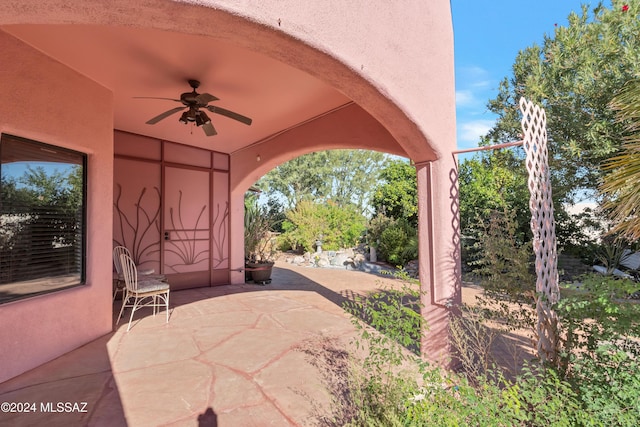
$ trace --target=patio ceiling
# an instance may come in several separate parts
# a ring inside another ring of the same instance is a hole
[[[0,28],[111,90],[114,96],[114,128],[120,130],[223,152],[230,153],[349,103],[350,99],[326,84],[304,72],[258,53],[236,46],[232,43],[206,37],[159,30],[91,25],[5,25]],[[170,100],[138,99],[133,97],[157,97],[177,99],[181,93],[191,91],[187,79],[200,80],[199,93],[207,92],[220,99],[209,104],[231,110],[254,119],[252,125],[248,126],[220,115],[209,114],[219,135],[208,137],[192,124],[185,125],[179,122],[179,112],[152,126],[144,123],[164,111],[183,105]],[[92,100],[78,99],[78,108]]]

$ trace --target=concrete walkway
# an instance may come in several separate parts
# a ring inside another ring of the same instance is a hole
[[[171,315],[168,325],[163,312],[153,318],[148,308],[136,313],[131,331],[126,333],[127,319],[121,321],[114,332],[44,365],[0,385],[0,402],[28,403],[31,413],[0,413],[0,426],[74,426],[79,425],[102,426],[303,426],[316,424],[316,415],[330,409],[331,399],[324,385],[322,374],[313,364],[304,349],[330,339],[347,349],[355,331],[349,316],[340,308],[343,302],[394,280],[362,272],[330,269],[318,269],[277,264],[271,285],[224,286],[175,292],[171,294]],[[117,301],[114,310],[114,320],[120,306]]]

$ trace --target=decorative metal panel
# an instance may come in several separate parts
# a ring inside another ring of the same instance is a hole
[[[114,245],[127,247],[131,253],[135,263],[144,268],[151,268],[158,272],[160,271],[160,228],[161,196],[159,187],[160,183],[160,168],[159,164],[116,158],[114,164],[114,204],[113,237]]]
[[[184,273],[200,271],[208,271],[210,267],[210,246],[209,199],[211,194],[209,172],[171,167],[165,167],[164,198],[164,265],[166,273]]]
[[[213,191],[215,196],[213,200],[212,237],[212,245],[213,251],[211,260],[213,269],[224,269],[229,268],[229,243],[228,239],[229,219],[229,203],[228,192],[229,182],[228,173],[224,172],[213,172]]]

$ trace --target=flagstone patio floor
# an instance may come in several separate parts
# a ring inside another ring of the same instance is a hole
[[[0,401],[29,405],[29,413],[0,413],[0,425],[15,426],[231,426],[299,426],[316,425],[318,412],[330,411],[331,398],[325,387],[323,376],[304,349],[328,339],[347,349],[356,333],[349,316],[341,307],[343,302],[370,291],[397,283],[394,279],[356,271],[300,267],[278,262],[274,270],[272,283],[264,286],[250,284],[186,290],[170,293],[170,323],[165,323],[164,311],[154,317],[149,308],[137,312],[130,331],[126,332],[128,316],[116,325],[113,332],[31,371],[0,384]],[[463,288],[463,297],[468,299],[475,290]],[[120,307],[120,301],[114,303],[114,322]]]

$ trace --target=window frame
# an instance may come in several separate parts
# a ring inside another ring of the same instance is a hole
[[[23,280],[16,280],[0,283],[0,305],[60,291],[86,285],[87,263],[87,232],[88,184],[87,180],[88,172],[88,157],[86,153],[6,133],[0,133],[0,178],[5,158],[6,143],[15,144],[23,144],[26,154],[30,151],[36,153],[37,160],[15,160],[19,162],[44,162],[48,161],[65,164],[54,156],[69,157],[68,165],[77,165],[81,167],[81,207],[78,217],[81,223],[73,235],[78,237],[71,246],[71,253],[78,251],[77,244],[81,245],[79,252],[76,256],[79,264],[70,276],[79,276],[70,278],[70,283],[65,283],[64,279],[61,284],[53,286],[47,284],[51,279],[64,277],[60,274],[51,273],[39,278]],[[20,287],[30,286],[36,291],[22,293],[14,292],[12,296],[3,297],[3,290],[9,290],[8,295]],[[25,250],[31,253],[37,241],[32,237],[25,246]],[[0,212],[4,211],[3,200],[0,199]],[[0,191],[4,185],[4,180],[0,180]],[[32,209],[36,206],[32,204],[26,207]],[[68,267],[70,264],[58,264]],[[38,290],[38,280],[41,284]],[[47,157],[47,153],[54,153]],[[56,262],[54,257],[52,264]],[[26,264],[30,267],[34,264]],[[6,164],[12,163],[7,160]],[[58,172],[56,168],[52,170]],[[70,174],[65,176],[66,179]]]

